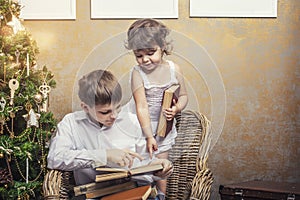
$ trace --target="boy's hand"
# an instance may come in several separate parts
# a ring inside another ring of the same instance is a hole
[[[139,158],[137,159],[143,160],[143,157],[137,153],[128,150],[114,149],[110,149],[106,151],[107,155],[107,161],[109,161],[118,165],[121,167],[123,167],[128,166],[129,168],[132,166],[134,157],[135,158]]]
[[[172,162],[166,159],[159,159],[152,161],[151,164],[162,164],[163,168],[164,169],[155,173],[154,174],[154,175],[164,179],[170,176],[173,172],[173,167]]]
[[[152,160],[153,150],[156,151],[158,148],[157,143],[154,137],[148,137],[150,138],[146,138],[147,142],[147,148],[149,152],[150,156],[150,157]]]

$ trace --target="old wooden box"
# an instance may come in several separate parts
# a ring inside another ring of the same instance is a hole
[[[263,181],[248,181],[234,184],[224,185],[220,185],[219,190],[220,195],[222,200],[296,200],[300,200],[300,183],[294,183]]]

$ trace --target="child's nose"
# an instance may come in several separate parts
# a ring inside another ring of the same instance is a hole
[[[144,56],[143,59],[144,64],[145,63],[149,61],[149,57],[148,56]]]
[[[111,118],[117,118],[119,112],[117,111],[119,110],[113,110],[111,116]]]

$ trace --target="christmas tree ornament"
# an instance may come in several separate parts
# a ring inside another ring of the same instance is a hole
[[[39,123],[38,121],[40,117],[40,114],[34,112],[33,108],[32,110],[32,106],[28,101],[25,106],[27,111],[28,111],[28,114],[23,115],[23,116],[27,122],[27,128],[29,128],[33,126],[37,127],[37,128],[39,127]]]
[[[41,111],[43,112],[47,112],[48,108],[48,94],[50,93],[51,89],[51,88],[46,82],[45,80],[42,85],[39,87],[39,91],[42,93],[44,101],[43,102]]]
[[[29,178],[29,160],[30,159],[26,158],[26,182],[27,184],[29,180],[28,176]]]
[[[15,4],[11,4],[11,9],[15,9],[16,5]]]
[[[19,58],[20,54],[19,50],[16,50],[15,54],[16,58],[16,64],[19,65]]]
[[[2,27],[1,27],[0,31],[0,35],[3,36],[8,36],[6,37],[13,35],[14,33],[12,27],[11,27],[7,25],[6,25]]]
[[[14,57],[11,55],[9,55],[8,58],[11,62],[12,61],[14,60]]]
[[[38,104],[40,104],[42,102],[43,98],[43,96],[39,93],[38,93],[34,95],[34,101]]]
[[[19,87],[19,81],[16,79],[12,79],[9,81],[10,95],[10,105],[13,105],[14,96],[15,92]]]
[[[39,93],[35,94],[33,98],[35,102],[37,105],[38,114],[40,111],[40,107],[43,100],[43,96]]]
[[[36,60],[33,60],[32,63],[33,67],[32,65],[32,69],[37,70],[38,70],[38,66]]]
[[[3,112],[5,108],[6,104],[6,101],[4,97],[1,97],[0,102],[0,112]]]
[[[29,76],[29,66],[30,68],[29,63],[29,55],[27,52],[26,59],[26,75]]]
[[[14,34],[15,34],[19,31],[25,30],[25,29],[18,18],[17,17],[13,15],[12,18],[12,20],[6,24],[12,27]]]

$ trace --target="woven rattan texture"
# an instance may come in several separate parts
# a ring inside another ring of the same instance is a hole
[[[199,149],[201,144],[202,132],[202,126],[200,118],[200,114],[192,111],[183,111],[176,119],[176,125],[178,133],[175,144],[169,154],[169,159],[173,162],[174,170],[173,174],[168,178],[167,193],[167,199],[172,200],[185,200],[189,198],[191,191],[191,187],[193,179],[196,173],[196,165],[198,157]]]
[[[73,188],[75,184],[74,183],[73,173],[68,171],[53,170],[49,170],[46,175],[43,182],[43,187],[44,199],[47,200],[66,200],[73,196]]]

